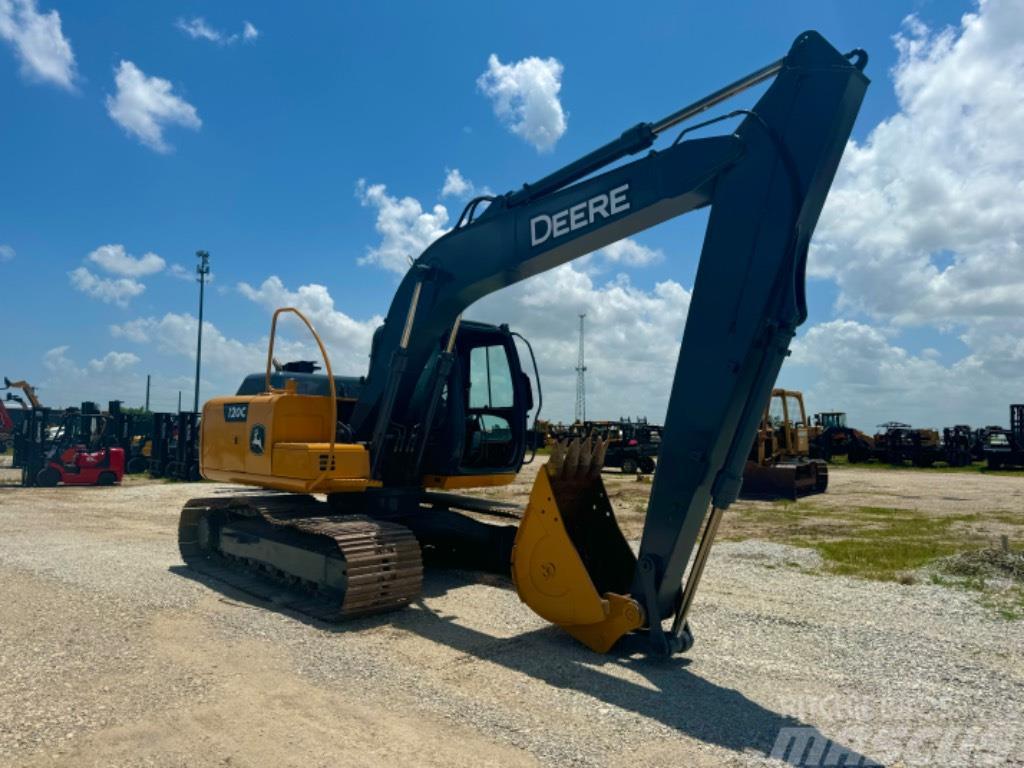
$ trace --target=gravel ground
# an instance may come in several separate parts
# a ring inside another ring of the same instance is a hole
[[[458,572],[429,572],[422,602],[402,612],[330,628],[281,611],[184,571],[174,541],[178,510],[187,497],[230,491],[226,486],[156,483],[112,488],[0,489],[0,766],[320,766],[393,764],[400,760],[416,765],[783,765],[770,757],[781,733],[814,736],[887,765],[1024,765],[1024,623],[1003,620],[964,592],[931,585],[902,586],[805,573],[815,554],[767,542],[721,543],[713,554],[691,619],[698,643],[686,656],[668,661],[650,660],[628,647],[613,657],[591,653],[522,607],[507,581]],[[931,474],[914,490],[915,504],[944,506],[943,496],[992,498],[991,477],[957,478],[955,495]],[[891,482],[891,470],[836,470],[830,498]]]

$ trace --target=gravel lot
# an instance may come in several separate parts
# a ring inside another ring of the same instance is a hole
[[[227,486],[132,483],[121,488],[0,489],[0,766],[183,766],[496,765],[782,765],[769,757],[783,728],[800,728],[887,765],[1024,765],[1024,622],[1004,620],[965,592],[926,584],[908,586],[810,574],[800,570],[815,553],[760,541],[724,542],[713,553],[692,617],[698,644],[685,657],[658,662],[626,648],[617,656],[597,656],[529,613],[505,581],[458,572],[429,572],[423,601],[406,611],[334,627],[309,622],[211,582],[193,579],[182,567],[175,547],[178,509],[188,497],[228,491]],[[1019,511],[1024,479],[853,469],[836,471],[828,503],[873,504],[868,498],[943,510],[1002,499]],[[639,482],[609,478],[612,497],[635,506]],[[530,487],[528,475],[511,493]]]

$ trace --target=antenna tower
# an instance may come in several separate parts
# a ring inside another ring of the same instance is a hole
[[[587,369],[585,364],[584,351],[584,322],[585,314],[579,314],[579,341],[578,360],[576,368],[577,376],[575,410],[575,422],[582,425],[586,420],[585,373]]]

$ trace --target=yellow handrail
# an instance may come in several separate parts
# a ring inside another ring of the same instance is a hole
[[[273,315],[268,348],[265,383],[266,394],[270,394],[273,390],[271,386],[271,372],[278,317],[283,313],[291,313],[296,315],[307,327],[316,341],[324,362],[329,385],[331,405],[331,415],[328,459],[325,464],[325,468],[317,478],[308,482],[305,489],[307,493],[313,492],[324,480],[329,472],[334,461],[334,451],[336,443],[337,417],[337,407],[336,386],[330,361],[325,347],[317,332],[311,323],[301,311],[293,307],[283,307],[277,309]]]

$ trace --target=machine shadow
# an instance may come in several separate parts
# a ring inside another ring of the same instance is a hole
[[[215,579],[194,572],[184,566],[173,566],[168,570],[217,591],[232,602],[272,610],[333,634],[346,634],[386,625],[418,635],[458,652],[461,662],[486,662],[535,678],[553,687],[573,689],[602,702],[654,720],[692,738],[755,758],[772,756],[799,761],[800,755],[786,754],[786,749],[826,749],[828,754],[845,755],[847,765],[881,765],[798,718],[776,712],[749,699],[740,692],[711,682],[688,670],[691,661],[683,656],[664,659],[645,656],[646,645],[644,636],[625,637],[613,654],[603,655],[592,652],[552,625],[501,638],[457,623],[457,616],[444,615],[420,600],[407,609],[332,625],[252,596]],[[483,574],[428,568],[424,572],[424,597],[438,597],[458,588],[482,583],[511,589],[510,579]],[[675,706],[665,706],[665,696],[671,696]],[[642,677],[645,684],[635,681],[636,676]]]

